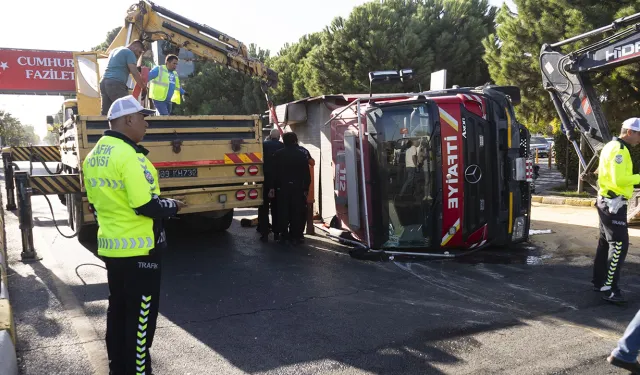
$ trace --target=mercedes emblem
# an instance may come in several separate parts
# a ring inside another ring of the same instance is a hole
[[[481,180],[482,176],[482,171],[479,166],[474,164],[467,167],[465,171],[465,180],[471,184],[476,184]]]

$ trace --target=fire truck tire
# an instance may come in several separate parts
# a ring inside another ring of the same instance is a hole
[[[218,218],[210,219],[212,220],[213,230],[215,232],[223,232],[229,229],[233,221],[234,212],[233,209],[232,209],[224,215]]]

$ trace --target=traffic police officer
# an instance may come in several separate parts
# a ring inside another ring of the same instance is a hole
[[[626,302],[618,286],[622,266],[626,257],[629,244],[629,238],[627,224],[627,202],[632,196],[634,185],[640,184],[640,174],[633,174],[633,166],[629,151],[630,147],[640,144],[640,118],[631,118],[623,122],[620,136],[607,143],[601,151],[598,170],[599,194],[597,201],[597,206],[600,222],[600,236],[596,256],[594,260],[593,278],[594,290],[608,293],[602,298],[613,303]]]
[[[104,257],[107,270],[109,293],[106,340],[111,375],[152,374],[149,350],[153,341],[158,311],[161,263],[160,250],[166,246],[166,238],[162,223],[163,218],[174,216],[184,204],[179,201],[160,197],[157,171],[146,156],[148,151],[137,143],[142,141],[148,125],[143,117],[154,112],[144,108],[130,95],[114,101],[108,112],[110,130],[106,131],[83,162],[84,183],[89,201],[98,223],[98,255]]]
[[[298,140],[295,133],[291,132],[283,134],[283,142],[285,147],[274,154],[274,163],[275,168],[273,176],[272,188],[269,195],[274,197],[274,188],[278,203],[278,219],[280,238],[281,243],[288,239],[296,243],[301,243],[304,239],[303,234],[304,224],[302,211],[306,205],[306,200],[311,180],[307,157],[300,149],[297,144]]]

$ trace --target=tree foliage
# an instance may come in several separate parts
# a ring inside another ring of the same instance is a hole
[[[272,100],[277,104],[309,96],[336,93],[363,93],[369,90],[368,72],[376,70],[411,68],[416,72],[416,80],[408,87],[374,86],[374,91],[416,90],[420,87],[427,90],[432,71],[447,69],[449,83],[470,86],[485,84],[489,79],[489,70],[481,57],[485,51],[481,41],[495,31],[494,20],[497,8],[490,6],[488,0],[380,0],[356,7],[347,18],[338,17],[323,30],[303,36],[295,43],[285,45],[275,57],[254,45],[249,45],[251,54],[279,73],[279,86],[271,90]],[[266,109],[266,103],[258,82],[244,75],[211,63],[197,62],[195,73],[181,84],[188,94],[183,104],[174,109],[179,114],[238,114],[261,113]],[[119,30],[118,28],[108,33],[107,40],[94,49],[106,49]]]
[[[321,41],[321,33],[314,33],[301,37],[297,43],[291,44],[286,43],[277,56],[269,60],[270,68],[274,69],[278,74],[279,84],[273,91],[273,99],[275,103],[284,103],[292,101],[296,99],[310,96],[305,86],[304,66],[309,52],[316,46],[320,45]]]
[[[289,101],[303,97],[334,93],[360,93],[369,91],[368,72],[376,70],[396,70],[411,67],[416,73],[415,86],[409,89],[418,89],[417,83],[424,89],[429,87],[431,72],[447,68],[449,82],[466,86],[485,84],[489,78],[487,66],[479,57],[484,53],[482,40],[494,32],[494,20],[497,9],[489,5],[488,0],[385,0],[378,2],[370,2],[355,8],[348,18],[337,17],[323,31],[305,36],[293,45],[286,45],[275,58],[270,61],[272,68],[280,73],[280,85],[275,96],[278,101]],[[390,87],[378,86],[373,91],[390,91]]]
[[[91,49],[92,51],[101,52],[105,52],[108,48],[117,35],[121,29],[123,27],[117,27],[111,30],[112,31],[107,32],[105,40],[100,44],[96,46]]]
[[[233,71],[223,66],[210,62],[197,62],[194,73],[191,77],[187,78],[182,85],[187,94],[185,101],[175,109],[176,114],[193,115],[203,115],[260,114],[266,110],[266,100],[261,90],[259,81],[241,73]],[[269,58],[269,51],[261,49],[252,43],[249,47],[250,56],[264,62]]]
[[[544,43],[553,43],[609,24],[616,18],[632,14],[640,7],[640,0],[612,1],[590,0],[514,0],[519,13],[512,13],[506,5],[499,10],[496,21],[497,25],[496,32],[485,39],[484,44],[486,51],[484,58],[495,83],[503,85],[512,84],[521,87],[523,100],[517,111],[520,121],[524,123],[534,132],[549,132],[552,121],[557,118],[557,114],[546,91],[542,88],[539,61],[540,49]],[[619,68],[615,71],[593,75],[593,83],[602,100],[602,105],[611,128],[617,133],[623,120],[637,113],[640,108],[640,96],[638,92],[640,85],[640,78],[636,73],[640,65],[634,64]],[[596,40],[591,39],[565,47],[563,52],[568,53]]]
[[[43,143],[47,145],[53,146],[57,146],[59,143],[59,136],[57,132],[58,131],[48,131],[46,135],[43,139]]]
[[[54,121],[53,125],[48,125],[48,130],[46,135],[42,140],[46,145],[55,146],[59,145],[60,139],[60,130],[63,125],[64,121],[64,117],[62,107],[56,114],[52,116]],[[65,97],[66,100],[69,97]]]
[[[34,127],[30,125],[23,125],[20,120],[12,116],[10,113],[0,110],[0,136],[2,139],[2,146],[21,146],[36,145],[40,143],[40,139],[38,135],[35,134]]]

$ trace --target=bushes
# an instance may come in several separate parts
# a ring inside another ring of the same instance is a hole
[[[572,183],[577,183],[578,173],[578,168],[579,160],[573,146],[564,134],[560,132],[554,134],[554,145],[553,149],[555,157],[556,166],[563,176],[565,178],[567,178],[566,174],[567,168],[567,159],[566,155],[567,147],[569,147],[569,181]]]

